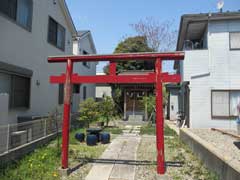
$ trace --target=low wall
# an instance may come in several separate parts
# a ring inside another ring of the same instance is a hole
[[[17,160],[21,158],[25,155],[30,153],[36,149],[37,148],[49,142],[57,137],[57,133],[54,133],[49,135],[31,142],[18,147],[14,149],[12,149],[5,153],[0,155],[0,164],[1,166],[11,162]],[[61,133],[60,131],[59,134]]]
[[[237,167],[225,158],[224,159],[223,155],[218,152],[216,148],[209,143],[205,141],[187,129],[181,129],[180,132],[180,139],[186,144],[190,147],[194,154],[198,156],[198,157],[205,165],[209,169],[217,174],[221,180],[239,180],[240,178],[240,167]]]

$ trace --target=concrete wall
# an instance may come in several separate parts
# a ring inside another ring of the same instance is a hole
[[[110,86],[106,86],[98,85],[96,87],[96,93],[95,97],[97,98],[101,98],[104,96],[102,95],[110,96],[111,98],[112,94],[112,90]]]
[[[231,160],[223,155],[219,153],[217,149],[209,143],[195,135],[194,133],[190,132],[190,130],[186,129],[181,129],[180,132],[180,138],[184,143],[188,145],[193,152],[203,163],[203,164],[213,172],[217,174],[220,180],[238,180],[240,176],[240,168],[233,164]]]
[[[181,63],[180,72],[182,73],[183,81],[190,81],[189,88],[190,86],[190,127],[205,128],[211,127],[228,128],[236,128],[236,125],[234,121],[227,118],[223,119],[217,119],[211,117],[211,90],[232,89],[240,89],[240,83],[239,79],[240,75],[239,66],[240,52],[239,50],[229,51],[229,32],[240,31],[240,21],[238,20],[225,22],[227,21],[210,22],[208,29],[208,50],[200,50],[186,51],[185,58],[183,63]]]
[[[8,123],[15,123],[18,115],[25,115],[29,114],[40,115],[45,115],[54,109],[58,104],[58,85],[50,85],[49,80],[49,76],[54,74],[57,75],[65,72],[65,66],[58,64],[49,64],[47,61],[47,57],[53,55],[57,55],[72,54],[72,36],[65,17],[58,1],[55,5],[53,1],[43,0],[33,0],[33,7],[32,30],[30,32],[21,27],[11,20],[2,14],[0,14],[0,25],[1,29],[0,38],[0,61],[23,67],[33,70],[33,75],[31,79],[30,108],[28,109],[11,109],[9,112],[9,116]],[[50,15],[53,18],[66,29],[65,47],[65,51],[62,51],[47,42],[48,28],[48,19]],[[36,84],[37,80],[41,83],[38,87]]]

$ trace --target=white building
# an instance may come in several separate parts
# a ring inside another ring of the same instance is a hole
[[[173,121],[177,119],[177,114],[179,111],[179,98],[180,86],[175,84],[168,84],[164,87],[166,87],[166,91],[168,92],[168,101],[166,111],[166,118]]]
[[[79,31],[77,32],[77,36],[74,40],[73,45],[73,54],[76,55],[80,55],[95,54],[97,53],[93,39],[90,31],[89,30],[85,30],[83,31]],[[86,99],[92,97],[90,98],[95,98],[95,84],[82,84],[80,85],[74,85],[73,88],[72,108],[72,112],[77,112],[79,109],[79,104]],[[81,63],[75,63],[74,66],[74,73],[77,73],[81,75],[96,75],[96,68],[97,62],[83,62]]]
[[[185,50],[185,58],[183,62],[175,62],[174,67],[182,74],[182,90],[180,94],[180,105],[179,109],[185,111],[186,117],[189,120],[188,125],[192,128],[208,128],[212,127],[227,128],[235,128],[235,121],[237,114],[236,107],[240,101],[240,72],[239,68],[240,52],[240,12],[228,12],[224,13],[217,13],[201,14],[183,15],[181,19],[177,48],[178,51]]]
[[[108,84],[97,84],[96,87],[96,91],[95,96],[96,100],[100,100],[105,96],[106,96],[112,97],[112,87]],[[103,72],[97,72],[97,75],[107,75]]]
[[[1,0],[0,5],[0,25],[1,29],[0,38],[0,95],[0,121],[0,125],[6,124],[17,123],[20,116],[43,116],[54,110],[57,106],[61,106],[63,102],[63,85],[53,85],[49,83],[49,75],[59,75],[66,72],[66,64],[50,64],[46,61],[48,56],[63,55],[78,53],[73,47],[73,40],[75,45],[76,38],[81,46],[77,49],[83,53],[96,53],[91,36],[89,32],[83,35],[78,33],[75,28],[67,7],[64,0]],[[95,63],[90,64],[75,66],[75,73],[84,74],[95,74]],[[81,91],[80,95],[84,100],[84,97],[95,96],[95,89],[89,86],[89,88],[82,85],[80,90],[74,87],[75,92]],[[76,97],[73,97],[73,104],[77,102]],[[86,42],[90,40],[92,42]]]

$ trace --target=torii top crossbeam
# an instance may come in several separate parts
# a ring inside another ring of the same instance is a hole
[[[162,61],[167,60],[184,60],[184,52],[172,52],[170,53],[136,53],[122,54],[100,55],[89,55],[67,56],[61,56],[49,57],[48,60],[49,63],[67,63],[66,73],[59,76],[50,76],[50,83],[58,83],[65,84],[64,89],[64,111],[63,116],[62,139],[62,168],[68,168],[68,156],[69,134],[69,121],[71,105],[71,92],[72,84],[91,83],[112,83],[116,84],[123,83],[148,83],[155,84],[156,94],[156,129],[157,151],[157,172],[163,175],[165,171],[164,154],[164,129],[163,116],[162,93],[162,83],[167,82],[174,82],[176,83],[181,81],[180,75],[170,75],[167,73],[162,73]],[[147,61],[155,61],[155,71],[145,75],[117,75],[116,70],[116,66],[117,62],[124,61],[128,61],[130,60],[134,60],[138,61],[142,60]],[[77,62],[83,62],[86,61],[110,61],[109,71],[109,75],[87,76],[75,74],[73,72],[73,64]]]
[[[155,59],[160,58],[163,60],[182,60],[184,57],[184,53],[182,52],[170,52],[158,53],[154,53],[150,52],[152,53],[126,53],[120,54],[100,55],[80,55],[60,56],[52,56],[48,58],[48,62],[50,63],[65,62],[69,59],[73,62],[90,61],[117,61],[136,60],[157,60]]]

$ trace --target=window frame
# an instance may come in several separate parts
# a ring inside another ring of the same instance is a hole
[[[234,34],[239,33],[240,36],[240,31],[232,31],[234,32],[229,32],[229,50],[232,51],[240,50],[240,46],[239,48],[232,48],[231,45],[231,34],[232,34],[236,33]]]
[[[55,20],[55,19],[50,16],[48,16],[48,25],[47,38],[47,42],[57,48],[61,50],[61,51],[65,51],[66,41],[66,28]],[[54,42],[50,41],[49,34],[50,30],[49,32],[50,26],[50,20],[52,20],[55,24],[56,22],[56,26],[57,26],[55,37],[56,35],[55,39],[56,37],[56,42]],[[58,29],[60,28],[62,29],[64,33],[63,40],[63,47],[59,47],[58,44],[58,31],[59,33]]]
[[[231,102],[230,99],[231,101],[231,92],[236,92],[236,91],[240,92],[240,89],[236,89],[232,90],[228,89],[224,89],[220,90],[216,89],[217,90],[213,89],[215,90],[211,90],[211,118],[214,119],[237,119],[235,118],[239,116],[237,116],[231,115],[231,110],[230,112],[231,108],[230,110],[231,104],[230,106]],[[228,102],[229,102],[228,107],[229,115],[227,116],[223,116],[213,115],[213,93],[215,92],[228,92],[228,99],[229,97]]]
[[[64,84],[59,84],[58,87],[58,103],[59,105],[63,105],[64,103]]]
[[[13,23],[17,25],[25,30],[29,32],[32,32],[32,28],[33,12],[33,0],[30,0],[30,14],[29,25],[28,23],[27,27],[23,25],[17,21],[17,16],[18,4],[18,0],[16,0],[16,9],[15,16],[14,18],[10,16],[9,15],[4,13],[5,12],[0,11],[0,15]]]
[[[83,86],[83,100],[85,101],[87,98],[87,87],[85,86]]]
[[[82,65],[88,68],[90,68],[90,66],[89,62],[85,61],[81,63],[84,64]],[[89,53],[87,51],[83,50],[82,53],[83,51],[83,55],[88,55]]]
[[[11,88],[9,105],[10,109],[29,109],[30,107],[31,90],[31,79],[30,77],[26,77],[12,74],[10,74],[11,78]],[[28,86],[26,91],[27,95],[25,100],[26,100],[26,105],[17,106],[15,101],[15,89],[14,82],[16,79],[17,78],[23,78],[28,81],[27,84],[28,82],[27,86]]]
[[[73,84],[73,86],[72,90],[74,94],[79,94],[80,92],[80,84]]]

